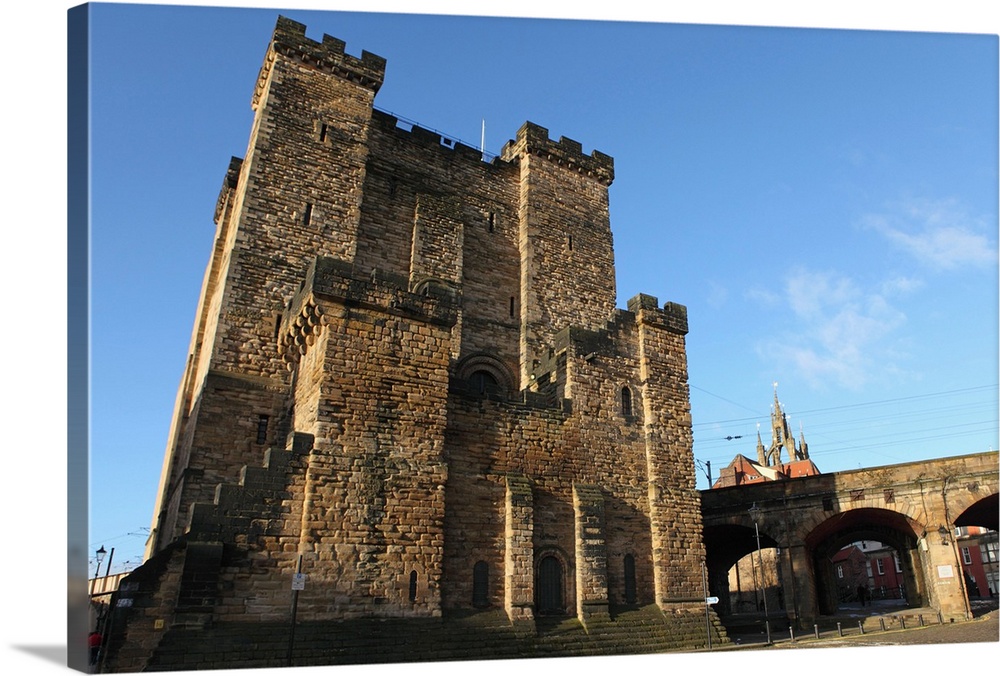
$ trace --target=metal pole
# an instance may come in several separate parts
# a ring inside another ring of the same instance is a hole
[[[711,621],[710,623],[710,610],[708,600],[707,571],[707,566],[705,562],[703,562],[703,590],[705,598],[706,620],[706,626],[708,649],[712,651]]]
[[[289,642],[287,652],[287,665],[292,666],[293,647],[294,643],[297,609],[299,591],[293,588],[292,593],[292,599],[290,625]],[[301,573],[302,567],[302,556],[300,553],[297,560],[296,574]]]
[[[768,609],[766,595],[766,589],[764,586],[764,576],[763,565],[760,546],[759,529],[757,521],[755,518],[755,529],[757,545],[758,562],[761,573],[760,579],[761,581],[761,590],[763,599],[765,619],[765,626],[766,630],[767,644],[771,644],[771,636],[769,622]]]

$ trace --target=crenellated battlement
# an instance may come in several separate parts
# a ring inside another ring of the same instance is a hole
[[[338,259],[319,256],[312,262],[299,289],[285,308],[277,332],[277,351],[290,371],[325,328],[328,320],[322,307],[323,301],[332,301],[345,306],[372,309],[389,315],[414,318],[436,325],[451,327],[457,320],[458,305],[456,300],[445,295],[424,295],[408,292],[405,280],[381,274],[375,269],[368,277],[358,277],[352,264]]]
[[[276,55],[280,54],[353,82],[377,92],[384,80],[386,60],[382,57],[363,50],[360,59],[345,53],[346,42],[325,34],[319,43],[305,36],[305,25],[279,15],[273,34],[272,40],[259,75],[251,107],[256,108]]]
[[[513,161],[521,155],[531,155],[543,157],[558,164],[595,178],[607,187],[614,181],[614,161],[612,157],[596,150],[589,155],[584,154],[581,143],[562,136],[558,142],[550,140],[548,129],[527,121],[518,131],[516,140],[507,141],[501,153],[501,158],[508,161]]]
[[[673,302],[666,302],[661,309],[658,305],[658,299],[654,296],[639,293],[628,301],[628,310],[636,315],[642,314],[643,322],[649,325],[658,326],[679,335],[686,335],[688,331],[687,307],[684,305]]]

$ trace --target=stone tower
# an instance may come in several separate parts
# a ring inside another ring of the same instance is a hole
[[[255,116],[245,157],[231,161],[214,214],[217,227],[171,429],[147,555],[159,564],[158,590],[175,589],[176,598],[146,615],[172,623],[270,620],[288,613],[292,572],[306,573],[310,587],[295,598],[301,618],[323,620],[368,617],[439,617],[453,610],[500,609],[515,624],[548,614],[573,614],[585,624],[617,607],[650,605],[704,625],[700,504],[694,473],[685,343],[686,308],[639,294],[623,310],[615,308],[614,257],[607,198],[614,175],[613,159],[527,122],[495,158],[375,109],[386,61],[367,52],[352,58],[339,39],[309,40],[302,25],[279,17],[252,99]]]

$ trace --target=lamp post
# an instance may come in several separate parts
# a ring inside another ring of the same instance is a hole
[[[748,511],[755,525],[755,530],[758,560],[758,564],[760,571],[761,588],[764,606],[765,621],[766,639],[768,645],[772,644],[766,595],[766,588],[764,585],[764,572],[762,560],[760,544],[759,527],[758,523],[761,511],[754,502],[752,506]]]
[[[93,578],[90,584],[90,596],[94,594],[96,587],[97,579],[99,575],[101,564],[106,554],[106,552],[103,546],[95,552],[97,563],[97,567]]]
[[[102,544],[102,546],[96,551],[97,567],[95,574],[95,579],[100,576],[100,571],[101,565],[107,553]]]

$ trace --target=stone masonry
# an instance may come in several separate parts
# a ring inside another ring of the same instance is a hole
[[[618,310],[607,191],[614,178],[613,159],[527,122],[496,158],[399,120],[373,107],[386,64],[376,55],[349,56],[338,39],[309,40],[302,25],[279,17],[252,99],[255,117],[245,158],[232,160],[215,210],[217,228],[168,443],[146,562],[133,577],[128,612],[121,612],[106,668],[126,671],[152,667],[165,634],[287,622],[292,610],[301,623],[391,621],[403,628],[472,615],[499,617],[523,639],[547,621],[573,620],[592,633],[629,610],[654,609],[662,646],[680,647],[706,625],[700,497],[695,488],[685,342],[686,307],[640,294]],[[305,574],[305,587],[292,590],[294,574]],[[620,642],[612,651],[642,650]]]

